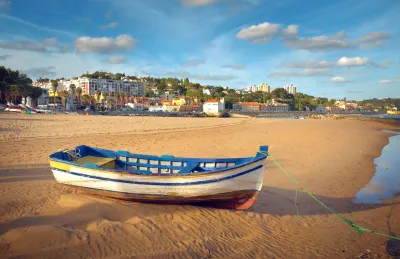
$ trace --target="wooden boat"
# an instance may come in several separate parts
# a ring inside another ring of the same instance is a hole
[[[264,164],[267,157],[268,146],[261,146],[259,151],[254,157],[240,158],[221,158],[217,159],[187,158],[174,157],[170,155],[155,156],[149,155],[135,154],[125,151],[113,151],[81,145],[71,150],[60,151],[50,155],[49,160],[51,169],[57,182],[72,187],[75,191],[131,201],[177,204],[202,204],[208,206],[221,207],[233,209],[248,209],[253,205],[263,184]]]

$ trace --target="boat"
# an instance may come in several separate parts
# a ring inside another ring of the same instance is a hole
[[[400,115],[400,111],[394,110],[388,110],[387,113],[387,115]]]
[[[122,150],[114,151],[92,147],[83,144],[72,149],[62,150],[54,153],[49,156],[50,167],[57,182],[69,187],[73,192],[90,194],[128,201],[174,204],[198,204],[207,206],[241,210],[248,209],[254,204],[263,185],[263,179],[266,159],[268,155],[268,146],[261,146],[254,157],[238,158],[184,158],[167,155],[160,156],[137,154]]]
[[[17,112],[21,113],[26,111],[26,108],[22,107],[18,105],[10,105],[12,106],[7,106],[7,109],[6,107],[5,111],[12,112]]]

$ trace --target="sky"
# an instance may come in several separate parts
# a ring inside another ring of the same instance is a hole
[[[118,72],[140,76],[188,78],[192,81],[207,85],[219,85],[237,89],[264,82],[270,84],[272,89],[289,84],[297,85],[297,91],[317,96],[360,100],[370,98],[400,97],[400,0],[394,0],[272,0],[62,0],[0,0],[0,65],[20,70],[33,79],[41,77],[56,78],[78,76],[87,72],[101,71]]]

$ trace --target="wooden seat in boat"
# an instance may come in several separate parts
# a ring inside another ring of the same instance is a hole
[[[104,157],[92,156],[85,156],[83,157],[78,159],[73,162],[84,165],[94,165],[99,167],[108,168],[114,168],[115,166],[115,158]]]

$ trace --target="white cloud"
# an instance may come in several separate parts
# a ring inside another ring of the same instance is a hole
[[[190,59],[186,61],[181,65],[184,67],[196,67],[200,65],[205,63],[205,61],[201,59]]]
[[[245,67],[245,65],[241,64],[231,64],[229,65],[223,65],[222,68],[226,68],[237,69],[244,69]]]
[[[111,22],[111,23],[101,26],[100,25],[100,29],[105,30],[105,29],[109,29],[117,27],[119,24],[120,23],[115,22]]]
[[[356,40],[352,40],[347,37],[344,31],[341,31],[333,35],[329,36],[324,35],[312,37],[298,37],[299,25],[292,24],[283,29],[282,29],[282,24],[276,24],[265,22],[257,25],[253,25],[242,29],[237,33],[236,38],[250,41],[254,43],[264,43],[269,42],[272,38],[277,37],[283,38],[285,45],[294,49],[302,49],[311,51],[344,49],[354,47],[366,48],[379,46],[383,44],[385,40],[389,39],[391,35],[385,32],[372,32]]]
[[[380,68],[388,68],[392,63],[392,61],[390,60],[386,60],[382,61],[378,63],[373,63],[374,66]]]
[[[180,1],[183,6],[192,7],[196,7],[210,5],[222,1],[220,0],[180,0]]]
[[[303,70],[291,70],[279,71],[273,72],[268,75],[271,77],[305,77],[324,76],[329,76],[331,75],[331,71],[328,69],[319,69],[307,68]]]
[[[282,35],[288,37],[292,36],[296,36],[298,33],[298,27],[300,26],[296,25],[289,25],[289,26],[283,29],[282,31]]]
[[[6,49],[19,50],[25,50],[37,52],[50,52],[52,47],[56,47],[57,45],[57,40],[53,38],[49,38],[51,39],[46,39],[40,42],[24,41],[11,42],[1,41],[0,44],[0,48]]]
[[[345,33],[342,31],[332,36],[327,36],[305,37],[299,37],[289,38],[285,39],[285,43],[289,48],[300,49],[304,49],[312,51],[315,50],[329,50],[349,48],[355,45],[347,39]]]
[[[6,60],[11,58],[11,55],[1,55],[0,58],[0,60]]]
[[[253,25],[249,27],[241,29],[236,35],[236,38],[245,40],[249,40],[253,42],[254,43],[264,43],[272,39],[272,37],[278,35],[281,27],[281,24],[274,24],[266,22],[257,25]]]
[[[127,59],[125,57],[117,56],[110,56],[106,61],[110,64],[122,64],[127,62]]]
[[[37,78],[40,77],[53,77],[56,75],[55,68],[54,66],[50,66],[46,67],[35,67],[25,70],[21,71],[29,76]]]
[[[357,42],[360,43],[361,48],[368,48],[380,46],[384,44],[384,41],[390,38],[391,38],[391,34],[384,32],[372,32],[358,39]]]
[[[380,80],[379,83],[380,84],[389,84],[393,83],[393,80],[385,79],[384,80]]]
[[[337,61],[337,65],[340,66],[348,66],[346,67],[355,66],[362,66],[367,64],[371,61],[368,58],[364,57],[356,57],[352,58],[346,57],[342,57]]]
[[[346,78],[341,77],[337,76],[339,77],[334,77],[329,79],[330,82],[337,83],[342,83],[350,81],[345,79]]]
[[[168,71],[163,74],[170,76],[182,78],[186,78],[198,80],[213,81],[227,81],[239,78],[235,75],[229,74],[200,74],[192,73],[194,74],[184,71]]]
[[[110,53],[129,50],[135,47],[138,42],[139,41],[127,34],[122,34],[115,38],[105,37],[100,38],[84,37],[77,38],[74,43],[75,46],[79,52],[105,53]]]
[[[293,68],[329,68],[335,66],[335,63],[326,61],[306,61],[304,62],[288,62],[283,64],[284,67]]]
[[[195,79],[201,80],[216,81],[227,81],[232,80],[238,78],[236,75],[219,75],[201,74],[196,74],[191,76]]]

